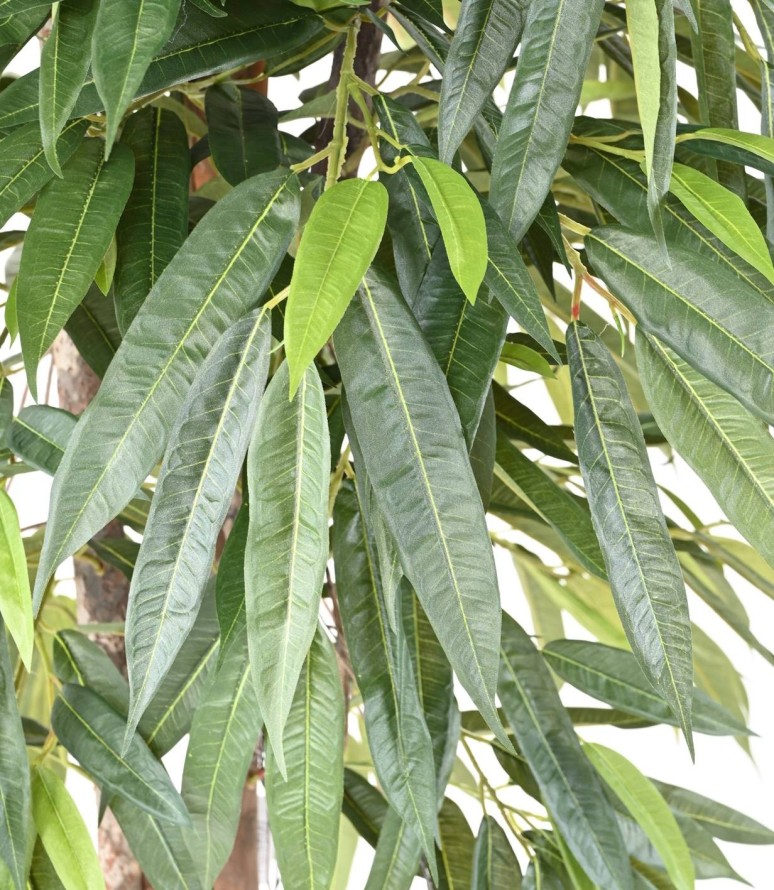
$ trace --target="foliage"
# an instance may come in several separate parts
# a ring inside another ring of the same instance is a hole
[[[336,846],[344,817],[375,850],[368,888],[408,888],[417,873],[439,888],[691,888],[699,878],[737,877],[715,841],[774,844],[773,831],[707,797],[648,778],[619,752],[584,738],[587,726],[611,727],[609,738],[661,724],[678,727],[691,754],[694,734],[728,735],[747,745],[747,695],[736,667],[690,615],[697,597],[772,665],[732,584],[735,573],[774,598],[774,268],[772,261],[774,14],[768,0],[751,0],[764,41],[763,57],[725,0],[385,0],[59,0],[2,0],[0,55],[5,66],[54,12],[39,71],[1,81],[0,219],[27,213],[29,229],[3,232],[0,246],[22,257],[8,294],[2,342],[20,341],[20,356],[5,362],[0,390],[0,476],[39,471],[55,476],[45,533],[22,537],[12,500],[0,490],[2,648],[0,652],[0,884],[18,889],[101,887],[98,862],[63,779],[67,765],[94,779],[156,890],[211,888],[235,841],[243,783],[260,737],[271,829],[286,890],[329,888],[350,866]],[[132,580],[126,626],[101,628],[127,637],[128,683],[62,604],[52,575],[71,555],[118,567]],[[41,402],[14,413],[12,375],[23,372],[36,396],[38,364],[64,328],[103,384],[80,419]],[[648,449],[679,453],[701,478],[739,534],[697,517],[689,493],[665,491],[654,476]],[[303,92],[301,109],[277,109],[259,87],[274,76],[296,73],[334,53],[336,78]],[[531,637],[511,616],[517,593],[498,590],[495,551],[512,555],[535,632]],[[376,86],[358,73],[368,28],[386,38]],[[189,735],[181,789],[173,785],[160,758]],[[762,135],[738,130],[738,91],[762,111]],[[446,788],[451,783],[482,816],[476,837]],[[236,491],[243,504],[225,549],[215,547]],[[94,538],[115,517],[143,542]],[[546,384],[539,411],[524,401],[518,383]],[[597,701],[593,707],[566,707],[562,682]],[[677,61],[696,71],[697,93],[677,84]],[[189,194],[191,168],[209,164],[209,182]],[[455,677],[474,705],[460,713]],[[287,126],[301,118],[314,123],[298,137]],[[587,639],[564,639],[569,618]]]

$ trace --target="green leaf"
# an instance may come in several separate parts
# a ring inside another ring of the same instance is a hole
[[[105,107],[107,119],[106,136],[106,154],[110,153],[122,117],[140,86],[151,60],[165,44],[172,33],[182,0],[100,0],[92,42],[94,80]]]
[[[602,0],[552,0],[530,6],[522,37],[519,60],[494,155],[490,193],[493,205],[516,242],[520,241],[540,209],[563,156],[582,88],[584,76],[603,8]]]
[[[736,253],[774,283],[774,269],[764,237],[743,201],[735,194],[698,170],[681,164],[674,164],[670,190],[693,215],[711,232]]]
[[[280,164],[281,156],[277,109],[269,99],[252,89],[226,83],[213,86],[206,91],[205,98],[206,115],[208,123],[209,143],[215,165],[226,181],[234,185],[256,174],[273,170]]]
[[[228,511],[247,448],[268,372],[271,331],[269,312],[258,308],[227,330],[199,368],[170,435],[170,443],[162,465],[130,591],[126,622],[127,663],[131,694],[127,739],[131,736],[194,623],[213,560],[217,538]]]
[[[503,482],[553,527],[566,543],[574,556],[589,571],[602,578],[606,577],[605,565],[594,530],[591,517],[585,504],[557,485],[542,467],[532,461],[499,432],[497,442],[495,473]]]
[[[18,516],[13,502],[4,489],[0,487],[0,534],[2,538],[0,549],[0,611],[3,621],[17,648],[25,667],[30,671],[33,652],[34,636],[31,595],[25,553],[20,532]]]
[[[54,173],[45,156],[39,123],[33,121],[0,140],[0,159],[2,163],[2,173],[0,177],[0,220],[4,226],[15,212],[19,210],[53,177]],[[57,143],[57,152],[62,163],[68,160],[81,142],[88,127],[86,121],[74,121],[65,128]]]
[[[290,369],[290,395],[295,394],[305,370],[334,331],[377,251],[386,223],[388,194],[380,183],[354,179],[340,182],[322,195],[315,205],[303,233],[296,258],[285,315],[286,354]]]
[[[306,368],[293,401],[288,401],[289,364],[284,362],[272,379],[258,413],[248,457],[248,477],[250,497],[250,525],[246,555],[246,609],[249,645],[255,687],[277,764],[284,775],[283,730],[289,714],[300,675],[317,626],[321,592],[328,555],[328,487],[331,462],[324,393],[316,367]]]
[[[36,827],[44,848],[66,890],[81,890],[86,887],[96,890],[105,886],[99,861],[87,828],[74,801],[57,774],[41,764],[35,769],[32,780],[32,808]]]
[[[774,844],[774,832],[753,819],[725,805],[709,799],[693,791],[656,781],[654,784],[669,806],[676,814],[689,817],[713,836],[725,841],[744,844]]]
[[[87,75],[91,59],[91,39],[98,6],[97,0],[67,0],[57,6],[53,27],[41,50],[39,89],[40,127],[47,161],[53,171],[61,177],[62,173],[57,148],[57,141],[69,118]]]
[[[420,177],[428,195],[442,235],[452,273],[469,301],[474,303],[486,272],[488,251],[486,227],[482,208],[474,192],[464,177],[446,164],[434,159],[414,155],[413,165]]]
[[[0,858],[5,863],[16,890],[24,890],[26,883],[26,874],[31,831],[30,792],[30,776],[24,734],[18,710],[14,685],[14,674],[9,657],[7,639],[0,621],[0,798],[2,802],[3,816],[0,832]]]
[[[521,872],[518,861],[504,831],[492,816],[484,815],[480,825],[474,853],[472,890],[518,890],[521,886]]]
[[[125,755],[120,752],[125,732],[125,721],[96,694],[81,686],[65,684],[52,709],[52,727],[62,743],[101,787],[105,791],[120,795],[152,815],[180,824],[190,824],[190,818],[183,802],[160,762],[155,759],[145,743],[138,735],[134,735]]]
[[[596,643],[577,640],[562,640],[549,643],[542,651],[552,668],[560,677],[587,694],[614,707],[659,723],[678,725],[677,720],[655,691],[640,668],[634,655],[628,651]],[[693,724],[696,732],[712,735],[750,735],[749,730],[737,721],[723,708],[699,690],[694,689],[693,702]]]
[[[73,629],[63,629],[53,639],[53,666],[54,672],[60,681],[86,687],[98,695],[118,714],[124,718],[128,705],[128,684],[102,647],[88,639],[83,633]]]
[[[236,68],[291,50],[319,32],[322,26],[318,17],[302,9],[289,10],[285,0],[264,0],[258,5],[252,0],[230,0],[227,18],[214,19],[205,12],[186,5],[182,10],[168,42],[151,62],[135,94],[142,96],[165,91],[175,84]],[[38,85],[39,71],[35,70],[17,80],[0,96],[0,131],[6,131],[20,124],[36,120],[38,116]],[[73,110],[74,115],[81,116],[103,111],[105,106],[91,77],[86,83]],[[104,51],[107,56],[112,43],[108,34],[104,42]],[[111,14],[117,14],[121,0],[113,0]],[[110,57],[105,59],[106,76],[111,77]]]
[[[447,380],[448,386],[458,411],[468,447],[472,446],[498,359],[498,355],[505,337],[507,315],[499,303],[482,298],[473,304],[469,302],[451,275],[446,251],[443,244],[437,244],[416,298],[410,305],[426,339]]]
[[[499,597],[493,559],[480,498],[467,454],[457,413],[442,373],[393,281],[374,269],[367,274],[362,290],[351,304],[333,339],[365,468],[400,555],[403,570],[412,583],[456,673],[496,733],[503,735],[494,704],[498,653],[492,644],[500,619]]]
[[[731,393],[751,411],[770,423],[774,418],[774,365],[766,332],[774,320],[774,305],[740,281],[738,276],[681,248],[670,247],[668,260],[652,238],[613,227],[595,229],[586,239],[587,252],[596,272],[634,315],[646,333],[654,335],[714,382]],[[728,301],[728,293],[734,293],[734,301]]]
[[[50,474],[55,472],[61,460],[70,437],[76,425],[77,419],[69,412],[46,405],[32,405],[22,409],[17,417],[13,420],[9,434],[9,445],[19,458],[34,467]]]
[[[393,630],[381,592],[374,539],[368,534],[355,487],[346,483],[339,490],[334,508],[333,547],[339,607],[351,662],[364,704],[366,733],[380,784],[393,807],[414,831],[429,859],[433,859],[436,816],[436,789],[432,742],[423,714],[405,635],[401,630]]]
[[[575,427],[581,467],[595,530],[600,542],[616,604],[629,641],[641,667],[677,717],[691,752],[691,701],[692,679],[691,632],[686,592],[680,568],[662,512],[643,437],[621,373],[607,348],[588,327],[573,321],[568,330],[567,342],[575,408]]]
[[[445,65],[440,97],[438,127],[440,159],[449,164],[511,61],[521,36],[527,3],[522,0],[465,0],[462,5],[454,37],[451,42]]]
[[[471,885],[472,876],[474,839],[469,825],[459,806],[449,798],[445,798],[439,814],[439,861],[441,869],[439,887],[443,890],[467,890]]]
[[[774,164],[774,139],[768,136],[720,127],[704,127],[693,132],[682,134],[680,138],[681,142],[705,141],[714,142],[750,153],[770,165]]]
[[[504,614],[499,689],[500,699],[521,751],[532,769],[549,812],[571,851],[588,875],[602,889],[623,890],[632,886],[628,857],[612,811],[605,798],[603,789],[581,749],[571,722],[560,700],[549,671],[529,638],[513,619]]]
[[[186,130],[176,114],[151,105],[129,117],[121,136],[121,142],[133,150],[135,161],[135,175],[134,184],[116,233],[118,253],[114,282],[116,313],[121,331],[125,332],[156,281],[183,243],[188,231],[188,197],[190,166]]]
[[[695,875],[690,853],[674,816],[654,785],[625,757],[612,749],[598,744],[586,743],[583,750],[605,782],[623,803],[650,840],[661,858],[665,868],[677,890],[690,890],[694,887]]]
[[[538,449],[547,455],[573,463],[577,463],[577,457],[565,444],[561,431],[557,428],[549,425],[530,409],[519,401],[506,389],[495,382],[492,387],[493,391],[495,411],[498,427],[510,436]]]
[[[118,328],[113,300],[105,298],[97,286],[93,285],[65,324],[65,330],[73,341],[81,356],[98,377],[103,379],[121,341],[121,335]]]
[[[389,810],[380,833],[365,890],[406,890],[410,887],[419,866],[419,845],[414,835],[394,810]]]
[[[332,645],[320,626],[305,661],[284,733],[283,747],[288,779],[283,779],[271,745],[267,751],[265,781],[270,824],[283,884],[288,887],[312,890],[328,887],[335,867],[340,813],[343,790],[343,764],[344,701],[337,661]]]
[[[296,179],[283,172],[258,176],[234,189],[210,211],[159,278],[122,343],[98,393],[75,432],[52,489],[52,506],[33,602],[38,603],[50,575],[61,560],[84,543],[126,504],[158,459],[200,360],[211,348],[225,329],[256,303],[274,276],[296,228],[299,210]]]
[[[131,188],[133,173],[133,159],[127,150],[117,151],[109,163],[103,159],[103,141],[96,139],[85,140],[65,167],[62,178],[51,181],[40,195],[26,238],[17,280],[18,320],[27,377],[33,395],[37,393],[36,370],[40,359],[88,291],[107,248]]]
[[[729,518],[770,564],[774,566],[774,546],[767,532],[774,517],[774,441],[765,426],[748,412],[737,400],[699,374],[655,338],[641,335],[636,338],[638,362],[645,390],[660,429],[702,479]]]
[[[342,811],[363,838],[372,846],[376,845],[386,817],[390,810],[389,805],[378,789],[358,773],[351,769],[344,768],[344,793],[342,805]]]

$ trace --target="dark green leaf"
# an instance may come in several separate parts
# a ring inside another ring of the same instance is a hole
[[[102,295],[96,285],[92,285],[84,298],[76,308],[65,324],[65,330],[73,341],[81,356],[98,377],[103,378],[121,342],[121,336],[116,319],[115,307],[112,300]]]
[[[613,813],[606,800],[600,783],[582,752],[570,720],[562,705],[550,674],[530,639],[512,619],[504,615],[499,692],[503,707],[521,750],[536,778],[546,805],[568,846],[583,868],[599,887],[620,890],[632,887],[628,858]]]
[[[190,167],[186,129],[175,113],[156,107],[147,107],[130,117],[122,133],[121,141],[133,150],[135,161],[135,175],[134,184],[116,233],[118,254],[114,281],[116,313],[121,331],[125,332],[159,276],[170,262],[186,237],[188,222],[188,195]]]
[[[88,290],[106,251],[131,187],[133,175],[133,159],[129,150],[115,151],[112,161],[106,162],[103,157],[104,143],[96,138],[85,141],[64,168],[63,179],[55,179],[46,186],[39,198],[27,236],[17,279],[18,321],[27,377],[32,393],[36,395],[36,372],[39,361]]]
[[[472,890],[518,890],[521,886],[521,872],[518,861],[504,831],[492,816],[486,815],[482,819],[477,838],[474,853]]]
[[[459,806],[449,798],[445,798],[439,813],[439,853],[440,879],[438,883],[440,890],[467,890],[471,885],[472,877],[474,838],[468,823]]]
[[[275,169],[281,163],[281,150],[278,129],[278,111],[270,100],[254,90],[226,83],[211,87],[205,94],[206,112],[210,145],[213,160],[218,170],[227,182],[234,185],[254,175]]]
[[[455,408],[442,373],[392,280],[372,269],[333,337],[355,429],[372,486],[400,553],[403,568],[412,583],[457,674],[496,732],[502,734],[494,703],[498,654],[491,643],[500,621],[499,597],[492,554],[482,509]],[[428,402],[427,393],[434,392],[434,399]]]
[[[226,517],[247,448],[268,372],[271,334],[269,312],[258,308],[227,330],[199,368],[170,436],[170,443],[162,465],[130,591],[126,623],[126,648],[131,697],[127,734],[132,734],[194,623],[213,560],[218,533]]]
[[[71,629],[64,629],[57,634],[53,643],[53,666],[56,676],[64,683],[69,683],[87,687],[102,698],[118,715],[125,717],[128,707],[128,685],[118,669],[101,646],[91,641],[81,632]]]
[[[677,726],[677,720],[654,690],[640,668],[634,655],[628,651],[594,643],[576,640],[562,640],[549,643],[542,651],[551,666],[560,677],[587,694],[614,707],[659,723]],[[749,731],[702,691],[694,689],[693,702],[693,723],[695,731],[711,735],[748,735]]]
[[[520,241],[542,205],[563,155],[580,95],[585,71],[603,8],[602,0],[551,0],[530,6],[522,37],[519,62],[500,131],[492,167],[491,197],[494,206],[515,240]]]
[[[376,846],[382,827],[390,807],[378,789],[359,774],[345,767],[344,774],[344,795],[342,805],[342,811],[365,840],[372,846]]]
[[[211,210],[159,278],[122,343],[103,384],[74,435],[52,491],[52,508],[36,586],[37,603],[54,568],[66,555],[86,541],[129,501],[160,455],[199,362],[226,328],[258,300],[276,272],[296,227],[299,212],[296,179],[282,172],[257,176],[236,188]]]
[[[25,462],[52,475],[59,465],[70,437],[75,429],[77,418],[66,411],[46,405],[33,405],[22,409],[12,423],[9,435],[9,446]]]
[[[545,454],[573,463],[577,462],[577,457],[565,444],[560,430],[545,423],[540,417],[510,394],[506,389],[495,382],[493,386],[494,404],[498,426],[509,436],[540,450]]]

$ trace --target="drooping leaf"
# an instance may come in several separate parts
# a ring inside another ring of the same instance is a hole
[[[135,161],[134,184],[116,233],[118,254],[114,282],[116,313],[121,331],[125,332],[156,281],[182,244],[187,233],[188,217],[188,196],[190,165],[185,127],[173,112],[152,106],[143,109],[129,118],[121,136],[121,142],[133,150]]]
[[[587,252],[596,272],[634,315],[646,333],[654,335],[714,382],[731,393],[755,414],[770,422],[774,419],[774,361],[769,340],[764,333],[774,321],[774,305],[740,281],[738,276],[681,248],[670,247],[668,260],[652,238],[612,227],[595,229],[586,239]],[[734,300],[729,302],[728,293],[734,293]]]
[[[551,676],[529,637],[510,617],[504,615],[499,693],[506,716],[515,734],[520,749],[534,773],[545,803],[571,851],[586,872],[599,887],[621,890],[632,886],[628,857],[612,810],[605,798],[602,787],[581,749],[570,720],[560,700]]]
[[[616,604],[629,641],[642,669],[674,712],[692,751],[691,730],[692,679],[691,632],[685,585],[664,518],[643,437],[622,376],[609,351],[590,329],[574,321],[568,330],[567,341],[575,408],[575,426],[582,472],[596,533],[600,542]]]
[[[467,820],[459,806],[447,796],[443,801],[439,814],[439,854],[440,876],[439,887],[445,890],[462,890],[471,886],[473,865],[474,838]]]
[[[127,736],[133,732],[195,621],[213,559],[217,537],[227,513],[247,448],[268,372],[271,334],[269,312],[258,308],[227,330],[198,370],[170,436],[170,443],[161,469],[129,595],[126,623],[126,648],[131,697]]]
[[[51,181],[40,195],[27,236],[17,279],[18,321],[27,378],[33,395],[37,393],[36,372],[39,361],[88,290],[107,248],[130,190],[133,176],[133,160],[128,150],[116,151],[111,162],[104,161],[102,140],[90,139],[85,141],[64,168],[63,178]]]
[[[53,642],[53,667],[56,675],[60,681],[87,687],[101,698],[121,717],[125,717],[128,706],[128,686],[124,678],[103,648],[78,631],[66,628],[58,632]]]
[[[492,643],[499,624],[499,598],[492,554],[479,498],[455,408],[442,373],[393,282],[382,273],[372,270],[339,326],[334,341],[355,428],[371,484],[400,553],[403,569],[412,583],[455,671],[496,732],[502,735],[494,704],[498,654]],[[434,392],[434,399],[428,402],[427,393]]]
[[[52,709],[52,726],[60,741],[94,779],[104,791],[120,795],[154,816],[180,824],[189,825],[190,819],[184,804],[161,763],[155,759],[145,743],[138,735],[134,735],[125,755],[121,751],[125,730],[125,721],[95,693],[81,686],[65,684]]]
[[[584,751],[602,778],[626,807],[647,836],[659,854],[672,881],[678,890],[691,890],[694,886],[695,875],[690,853],[676,821],[667,804],[654,785],[624,756],[604,745],[586,743]]]
[[[0,858],[5,865],[16,890],[24,890],[25,886],[29,843],[31,831],[30,792],[30,776],[23,729],[17,705],[14,683],[14,673],[10,661],[4,627],[0,621],[0,746],[0,810],[2,814],[0,825]]]
[[[462,5],[454,36],[446,60],[440,98],[438,127],[440,160],[451,164],[455,152],[464,139],[511,60],[521,36],[524,20],[526,4],[523,0],[465,0]]]
[[[100,0],[93,35],[92,47],[94,80],[105,107],[107,119],[106,138],[106,153],[110,153],[122,117],[141,84],[151,60],[160,50],[172,33],[182,0]]]
[[[343,790],[343,752],[344,706],[338,666],[333,648],[321,627],[317,632],[304,664],[289,717],[285,726],[283,745],[288,779],[282,777],[271,746],[267,752],[265,780],[269,815],[281,875],[285,886],[310,890],[328,887],[335,866],[339,820]]]
[[[29,672],[31,666],[34,641],[34,636],[31,595],[25,553],[20,532],[18,516],[13,502],[5,490],[0,487],[0,610],[3,622],[14,642],[25,666]]]
[[[54,866],[58,877],[67,890],[81,890],[86,887],[99,890],[105,886],[100,865],[94,846],[75,802],[56,773],[41,764],[35,769],[32,780],[32,808],[37,831],[46,853]]]
[[[84,298],[76,308],[65,324],[65,330],[72,340],[81,356],[98,377],[103,378],[121,342],[121,335],[118,327],[113,300],[104,296],[96,285],[92,285]]]
[[[282,172],[258,176],[236,188],[211,210],[159,278],[122,343],[99,392],[73,436],[52,491],[52,508],[33,601],[38,604],[49,575],[63,558],[86,541],[128,502],[159,456],[193,377],[197,361],[206,354],[226,327],[257,302],[278,267],[297,225],[298,205],[296,179]]]
[[[47,161],[51,168],[58,176],[62,175],[57,147],[57,141],[69,118],[87,75],[91,59],[91,39],[98,6],[97,0],[67,0],[57,7],[56,15],[51,33],[43,45],[41,56],[39,86],[40,128]]]
[[[406,890],[410,887],[419,867],[419,844],[410,830],[394,810],[389,810],[380,833],[368,879],[364,890]]]
[[[429,857],[433,857],[436,814],[436,785],[432,743],[422,710],[405,636],[402,630],[394,630],[387,614],[378,573],[375,543],[368,533],[354,486],[348,485],[339,490],[334,511],[333,548],[339,605],[350,658],[364,703],[366,732],[380,783],[393,807],[412,828]]]
[[[14,453],[28,464],[49,474],[55,473],[77,421],[76,417],[66,411],[46,405],[32,405],[22,409],[17,417],[13,420],[9,434],[9,444]]]
[[[518,890],[521,886],[521,870],[508,838],[499,823],[491,816],[485,815],[481,822],[476,840],[474,855],[472,890]]]
[[[225,180],[234,186],[253,175],[273,170],[280,164],[282,156],[278,131],[278,112],[273,103],[266,97],[252,89],[240,87],[230,84],[219,84],[208,89],[205,96],[209,143],[215,165]]]
[[[340,182],[323,194],[316,204],[304,229],[293,272],[285,317],[286,352],[290,371],[290,395],[294,394],[308,365],[334,331],[377,251],[386,222],[388,195],[381,183],[353,179]]]
[[[375,846],[389,810],[389,805],[378,789],[362,776],[351,769],[345,767],[344,774],[344,794],[342,804],[342,811],[359,833],[371,846]]]
[[[641,335],[636,339],[638,361],[644,386],[658,423],[672,444],[689,463],[706,484],[728,517],[767,560],[774,566],[774,551],[768,530],[774,517],[774,441],[764,425],[747,411],[737,400],[702,376],[655,338]]]
[[[512,438],[518,439],[550,456],[574,463],[577,459],[573,452],[565,445],[560,430],[546,423],[528,407],[519,401],[496,381],[493,385],[494,406],[498,426]]]
[[[674,164],[670,190],[701,223],[727,246],[774,283],[774,269],[764,237],[741,198],[700,171],[682,164]]]
[[[474,303],[486,272],[488,251],[485,221],[481,206],[473,190],[462,176],[446,164],[432,158],[414,156],[413,165],[420,177],[428,195],[441,232],[451,270],[461,289],[470,302]]]
[[[256,692],[278,768],[284,774],[283,732],[302,669],[317,626],[320,599],[328,553],[328,489],[330,457],[324,394],[316,368],[307,368],[292,402],[288,400],[289,366],[286,361],[272,379],[258,413],[248,457],[248,477],[250,496],[250,524],[246,554],[246,611],[251,664]]]
[[[560,640],[549,643],[542,651],[554,671],[562,678],[587,694],[614,707],[660,723],[678,725],[677,720],[655,691],[640,668],[634,655],[625,650],[580,640]],[[711,735],[749,735],[749,730],[737,721],[719,705],[699,690],[694,690],[692,711],[694,731]]]
[[[563,156],[582,86],[584,75],[603,8],[602,0],[552,0],[545,3],[530,5],[522,38],[519,60],[494,155],[490,193],[493,205],[516,242],[520,241],[540,209]]]

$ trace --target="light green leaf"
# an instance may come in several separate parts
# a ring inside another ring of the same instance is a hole
[[[621,373],[607,348],[588,327],[573,321],[567,332],[568,357],[572,378],[576,436],[583,475],[595,530],[600,543],[616,603],[629,641],[641,667],[677,717],[691,752],[691,702],[692,678],[691,633],[686,591],[680,568],[662,512],[643,437]]]
[[[39,89],[40,126],[46,158],[52,170],[61,177],[62,173],[57,148],[57,141],[69,118],[87,75],[91,59],[91,39],[98,6],[97,0],[67,0],[57,4],[53,27],[41,50]]]
[[[674,164],[670,190],[694,216],[726,245],[774,283],[774,269],[764,237],[744,203],[738,196],[698,170],[681,164]]]
[[[527,3],[522,0],[463,0],[454,36],[450,45],[444,68],[439,105],[438,133],[440,159],[449,165],[462,142],[511,61],[521,36]]]
[[[714,382],[731,393],[751,411],[770,423],[774,420],[774,357],[767,332],[774,323],[774,305],[740,280],[737,275],[682,248],[671,247],[667,259],[653,238],[615,227],[596,228],[586,239],[586,248],[595,271],[635,317],[646,333],[654,335]]]
[[[92,41],[93,69],[94,80],[105,107],[107,119],[106,138],[106,153],[110,154],[121,119],[141,84],[151,60],[160,50],[172,33],[182,0],[100,0]]]
[[[255,689],[278,767],[284,775],[283,733],[300,675],[318,623],[319,605],[328,554],[328,485],[331,460],[324,394],[316,367],[306,368],[292,402],[288,400],[289,364],[284,362],[272,379],[258,413],[248,457],[248,477],[250,497],[250,526],[246,556],[246,610],[250,653]]]
[[[46,852],[54,866],[58,877],[67,890],[82,890],[86,888],[99,890],[105,886],[100,864],[93,844],[77,806],[57,774],[41,764],[35,769],[32,780],[32,807],[36,828]]]
[[[380,183],[354,179],[340,182],[324,193],[314,206],[301,238],[288,297],[285,319],[286,352],[290,370],[290,395],[295,394],[305,370],[334,331],[377,251],[386,223],[388,194]]]
[[[188,197],[190,165],[186,130],[178,117],[172,112],[151,105],[130,116],[121,134],[121,142],[133,150],[135,161],[135,175],[134,184],[116,233],[118,253],[114,283],[116,313],[121,331],[125,332],[151,289],[184,241],[188,228]]]
[[[632,886],[628,857],[612,810],[606,800],[600,783],[582,752],[570,719],[561,702],[548,669],[529,638],[514,620],[504,614],[499,692],[503,708],[516,737],[519,748],[534,773],[546,806],[571,851],[586,872],[602,890],[624,890]]]
[[[492,203],[516,242],[520,241],[540,209],[564,154],[582,87],[585,72],[603,9],[603,0],[551,0],[530,5],[520,48],[519,61],[500,130],[493,161],[490,195]]]
[[[122,796],[152,815],[183,825],[190,825],[190,818],[184,804],[161,763],[155,759],[145,743],[138,735],[134,735],[125,755],[120,752],[125,733],[125,721],[95,693],[81,686],[65,684],[52,709],[52,726],[60,741],[104,791]]]
[[[492,553],[482,508],[455,407],[441,371],[392,279],[371,269],[358,296],[353,300],[333,339],[353,422],[371,484],[400,554],[403,570],[416,590],[452,666],[496,733],[503,735],[494,704],[498,654],[493,642],[500,619],[499,597]]]
[[[126,622],[127,663],[131,694],[127,739],[131,736],[194,623],[213,560],[217,538],[228,511],[247,448],[268,372],[271,336],[269,312],[258,308],[227,330],[199,368],[170,436],[170,443],[162,465],[130,591]]]
[[[282,776],[271,745],[267,752],[265,781],[270,823],[283,885],[299,890],[327,890],[335,868],[340,813],[343,790],[343,764],[344,701],[337,661],[333,647],[320,626],[305,661],[284,733],[283,746],[287,771],[287,781]]]
[[[518,890],[521,886],[521,872],[517,858],[504,831],[492,816],[484,815],[480,825],[474,853],[472,890]]]
[[[475,302],[487,268],[488,253],[486,227],[482,208],[474,192],[463,176],[444,163],[432,158],[413,156],[413,165],[420,177],[428,195],[439,226],[452,272],[464,294],[471,303]]]
[[[367,737],[380,783],[392,805],[420,840],[429,861],[433,859],[436,816],[436,789],[432,742],[424,718],[405,636],[400,624],[394,631],[388,617],[379,579],[374,539],[368,534],[354,485],[346,484],[339,489],[334,510],[333,545],[339,607],[351,662],[363,701]]]
[[[602,745],[587,743],[584,747],[584,751],[605,782],[620,799],[653,844],[677,890],[693,890],[695,879],[694,869],[689,851],[674,816],[654,785],[628,760],[621,754]]]
[[[659,723],[678,725],[677,720],[655,691],[631,652],[597,643],[575,640],[560,640],[549,643],[542,651],[552,668],[560,677],[587,694],[614,707]],[[692,710],[694,731],[710,735],[750,735],[749,730],[701,690],[694,689]]]
[[[720,127],[705,127],[690,133],[680,135],[680,142],[690,142],[696,140],[716,142],[752,153],[769,164],[774,164],[774,139],[768,136]]]
[[[72,438],[53,487],[51,512],[33,600],[38,604],[48,579],[60,561],[84,543],[126,504],[159,458],[197,366],[226,328],[257,302],[272,279],[295,231],[299,209],[296,180],[283,171],[253,178],[233,190],[210,211],[159,278],[126,335],[100,389]]]
[[[33,395],[37,393],[36,370],[40,359],[89,289],[105,253],[131,188],[133,173],[133,159],[126,149],[116,152],[110,163],[103,159],[104,142],[97,139],[87,139],[64,168],[63,177],[49,183],[39,197],[25,243],[17,280],[17,315],[27,378]]]
[[[774,441],[765,426],[748,412],[737,400],[702,376],[655,338],[640,334],[637,338],[637,355],[644,388],[660,429],[706,484],[728,517],[763,556],[774,566],[774,544],[769,533],[774,516]]]
[[[25,890],[29,843],[31,839],[30,776],[24,734],[17,704],[14,683],[14,672],[11,666],[5,630],[0,620],[0,803],[3,813],[3,818],[0,824],[0,858],[4,862],[16,890]]]
[[[34,636],[31,595],[25,553],[20,532],[18,516],[13,502],[4,489],[0,487],[0,534],[2,538],[0,549],[0,612],[4,623],[16,646],[25,667],[30,671],[33,651]]]

